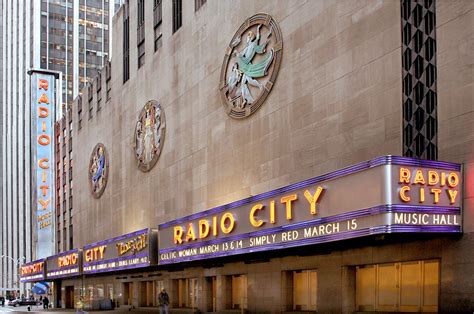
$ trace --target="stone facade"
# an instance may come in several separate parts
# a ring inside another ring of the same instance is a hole
[[[293,183],[381,155],[402,155],[402,98],[400,2],[396,1],[230,1],[210,0],[196,12],[191,2],[183,1],[183,26],[172,34],[171,1],[163,1],[162,46],[154,52],[153,2],[145,2],[145,64],[138,69],[136,3],[130,1],[130,79],[123,84],[122,65],[123,7],[114,18],[113,31],[114,35],[110,100],[102,99],[101,109],[97,110],[97,85],[84,91],[82,124],[79,129],[77,100],[74,109],[74,246],[78,247],[161,223]],[[474,176],[474,159],[472,49],[473,1],[437,1],[439,160],[464,163],[464,234],[459,237],[441,236],[381,239],[322,246],[312,253],[291,251],[256,263],[237,261],[210,268],[194,266],[182,271],[160,274],[168,288],[172,278],[196,277],[204,283],[206,276],[217,276],[218,294],[226,290],[225,275],[248,274],[248,311],[255,313],[286,311],[284,271],[294,269],[319,269],[318,312],[323,313],[354,312],[354,273],[356,265],[440,258],[441,269],[439,306],[441,312],[473,310],[474,306],[473,280],[474,260],[472,249],[474,242],[474,191],[469,190]],[[268,98],[260,110],[247,119],[235,120],[225,114],[219,94],[219,77],[225,50],[234,33],[244,20],[258,12],[266,12],[273,16],[282,29],[284,50],[279,76]],[[144,104],[153,98],[160,103],[166,114],[166,138],[160,158],[153,170],[144,173],[138,169],[133,149],[135,123]],[[109,150],[110,170],[107,188],[100,199],[92,198],[87,181],[90,152],[99,141]],[[122,290],[116,276],[86,278],[86,284],[110,281]],[[93,114],[87,116],[86,103],[90,97]],[[222,294],[217,309],[225,310],[225,298]],[[102,79],[102,90],[105,94],[106,81]],[[171,299],[177,292],[170,288]]]

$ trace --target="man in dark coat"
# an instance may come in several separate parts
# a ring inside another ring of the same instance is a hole
[[[49,307],[49,300],[47,296],[46,295],[43,299],[43,307],[44,309],[48,309]]]
[[[160,293],[158,297],[159,309],[159,313],[162,314],[169,314],[169,309],[168,311],[169,305],[169,296],[166,291],[165,288],[162,288]]]

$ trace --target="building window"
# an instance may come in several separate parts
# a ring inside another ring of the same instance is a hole
[[[137,25],[138,23],[137,32],[137,39],[138,59],[138,68],[139,68],[144,64],[145,58],[145,1],[143,0],[138,0],[137,7],[138,18]]]
[[[232,309],[238,309],[242,310],[247,309],[247,276],[245,275],[233,275],[231,279],[231,288]]]
[[[82,127],[82,98],[80,95],[77,99],[78,115],[78,129],[79,131]]]
[[[161,26],[160,28],[162,21],[162,0],[154,0],[154,51],[156,52],[162,45],[162,37]]]
[[[128,4],[124,4],[123,26],[123,83],[127,82],[130,76],[130,69],[129,65],[130,63],[129,56],[130,58],[129,27],[129,12]]]
[[[177,308],[197,308],[198,304],[198,278],[189,278],[187,279],[180,279],[176,280],[177,287],[178,299]]]
[[[158,27],[162,22],[162,0],[154,0],[154,28]]]
[[[173,0],[172,4],[173,12],[173,33],[175,33],[182,25],[182,0]]]
[[[154,30],[154,50],[155,52],[158,51],[159,48],[162,47],[162,36],[161,27],[156,27]]]
[[[111,97],[111,65],[110,61],[108,61],[106,67],[106,101],[109,101]]]
[[[89,83],[88,86],[88,102],[89,116],[89,120],[92,119],[93,115],[93,91],[92,84]]]
[[[298,311],[316,311],[317,307],[317,271],[313,270],[304,270],[300,271],[292,271],[293,289],[293,310]]]
[[[141,41],[143,42],[139,45],[138,46],[138,68],[140,68],[143,64],[144,66],[145,60],[145,41]]]
[[[66,243],[67,235],[67,230],[65,226],[63,229],[63,251],[67,251],[67,241]]]
[[[195,12],[197,11],[205,4],[207,0],[195,0]]]
[[[74,248],[73,241],[73,226],[71,223],[69,226],[69,250],[73,249]]]
[[[97,111],[100,111],[101,109],[102,91],[101,93],[102,81],[102,76],[101,72],[98,72],[98,74],[96,78],[96,82],[97,98]]]
[[[438,312],[439,272],[439,260],[430,260],[428,261],[419,261],[360,266],[356,268],[356,311],[379,311],[402,312]]]
[[[145,17],[145,1],[143,0],[137,0],[137,14],[138,14],[137,18],[138,27],[140,27],[144,25]]]

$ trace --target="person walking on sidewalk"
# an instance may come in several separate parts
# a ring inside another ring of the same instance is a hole
[[[165,288],[162,288],[160,293],[158,297],[159,311],[160,314],[169,314],[169,296],[166,291]]]
[[[43,309],[48,309],[49,307],[49,300],[46,295],[43,299]]]

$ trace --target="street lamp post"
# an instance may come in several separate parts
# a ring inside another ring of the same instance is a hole
[[[16,275],[16,281],[12,281],[13,285],[14,286],[10,288],[12,288],[16,291],[19,290],[20,286],[20,276],[18,272],[18,266],[24,261],[26,261],[26,257],[24,257],[24,256],[17,259],[7,255],[1,255],[0,258],[5,259],[7,259],[14,263],[15,266],[17,266],[15,271]],[[8,290],[8,287],[2,287],[1,290]],[[7,286],[8,284],[8,276],[1,276],[7,278]]]

